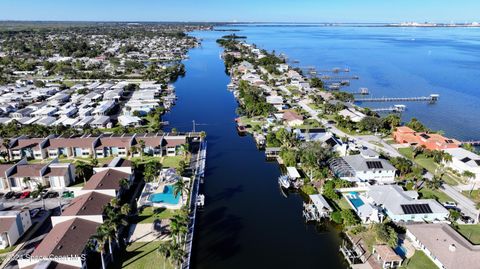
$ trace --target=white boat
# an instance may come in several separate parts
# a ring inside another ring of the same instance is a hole
[[[205,203],[205,196],[203,194],[199,194],[197,197],[197,199],[196,203],[198,207],[204,207]]]
[[[291,187],[291,185],[289,177],[287,175],[283,175],[278,178],[278,181],[280,185],[281,186],[287,189]]]

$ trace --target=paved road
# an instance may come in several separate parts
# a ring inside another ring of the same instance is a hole
[[[465,196],[459,191],[456,188],[446,184],[444,184],[443,187],[442,191],[452,198],[458,203],[458,207],[461,209],[463,213],[471,217],[472,217],[477,223],[478,219],[479,210],[477,210],[474,202]]]

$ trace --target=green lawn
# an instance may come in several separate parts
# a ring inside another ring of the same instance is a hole
[[[15,246],[10,246],[10,247],[3,249],[0,250],[0,254],[3,254],[8,253],[12,251],[17,247]]]
[[[157,219],[168,219],[174,216],[175,214],[175,210],[171,210],[163,208],[145,207],[142,211],[137,217],[137,223],[152,223]]]
[[[162,163],[163,167],[174,168],[178,168],[181,160],[184,160],[184,156],[165,156],[163,159]],[[188,160],[186,162],[188,165]]]
[[[414,255],[411,258],[404,261],[402,268],[409,269],[436,269],[438,268],[424,252],[420,250],[416,250]]]
[[[161,268],[172,269],[174,268],[168,260],[165,264],[165,267],[163,267],[165,260],[164,256],[158,252],[158,248],[162,242],[155,241],[153,242],[139,242],[133,243],[127,247],[122,266],[122,268],[129,269],[154,269]]]
[[[435,174],[436,169],[438,168],[438,164],[437,164],[430,158],[428,158],[421,154],[419,155],[414,159],[413,156],[413,150],[410,146],[406,148],[401,148],[397,150],[404,156],[411,160],[412,160],[420,166],[428,170],[430,173]],[[456,178],[453,174],[446,172],[443,177],[444,182],[450,185],[458,185],[458,181],[461,179]]]
[[[471,198],[472,200],[476,202],[480,202],[480,190],[474,190],[470,191],[462,191],[462,195],[463,194],[467,197]]]
[[[480,245],[480,224],[476,224],[478,225],[458,225],[458,232],[474,244],[478,245],[479,243]]]
[[[440,202],[442,203],[448,201],[454,201],[453,199],[443,192],[439,190],[435,190],[426,188],[425,187],[418,191],[421,194],[422,198],[429,199],[435,199]]]
[[[350,205],[346,199],[346,198],[342,196],[340,200],[336,201],[338,206],[341,208],[339,209],[352,209]]]

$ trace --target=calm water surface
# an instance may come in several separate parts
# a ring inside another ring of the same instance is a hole
[[[194,245],[193,267],[209,269],[223,268],[345,268],[338,250],[339,239],[335,232],[317,232],[314,226],[305,225],[302,216],[302,198],[297,195],[291,195],[287,198],[283,197],[278,187],[277,178],[281,173],[276,163],[267,163],[264,158],[264,153],[257,150],[251,137],[239,137],[236,132],[234,123],[236,104],[232,94],[225,89],[230,80],[224,73],[223,61],[219,58],[221,50],[214,41],[224,33],[218,32],[195,32],[194,35],[204,39],[201,47],[191,50],[189,60],[185,61],[187,75],[175,84],[179,99],[173,110],[164,118],[170,122],[171,126],[183,131],[191,131],[193,119],[198,123],[197,130],[206,130],[208,137],[207,167],[204,191],[206,195],[206,206],[199,216]]]

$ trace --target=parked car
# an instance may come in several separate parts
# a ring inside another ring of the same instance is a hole
[[[29,197],[31,192],[30,191],[26,191],[21,194],[20,199],[24,199]]]
[[[13,197],[16,199],[19,199],[22,195],[22,193],[20,192],[16,193],[15,192]]]
[[[457,205],[458,204],[452,201],[446,201],[448,202],[444,202],[443,205],[445,208],[449,209],[458,210]]]
[[[466,224],[472,224],[474,223],[474,219],[469,216],[464,215],[462,214],[461,218],[460,216],[460,221]]]
[[[73,198],[74,196],[73,191],[64,191],[62,194],[62,198]]]
[[[14,196],[15,192],[11,191],[9,192],[7,192],[4,197],[6,199],[10,199]]]
[[[59,197],[59,193],[57,192],[51,191],[46,194],[46,198],[54,198]]]

